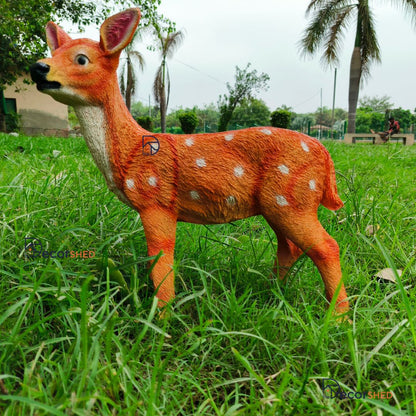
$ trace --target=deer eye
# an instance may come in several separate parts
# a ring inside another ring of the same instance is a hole
[[[82,54],[78,55],[77,55],[75,59],[76,63],[83,66],[87,65],[89,62],[89,61],[88,57]]]

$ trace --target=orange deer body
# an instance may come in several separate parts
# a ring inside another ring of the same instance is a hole
[[[100,43],[85,39],[72,40],[61,28],[51,22],[47,25],[47,38],[53,57],[42,60],[32,66],[31,73],[40,91],[47,93],[59,101],[73,106],[79,119],[87,145],[109,188],[124,202],[140,213],[146,237],[149,256],[155,256],[162,250],[164,254],[154,266],[151,274],[161,306],[174,297],[173,257],[177,222],[181,221],[203,224],[225,223],[255,215],[263,215],[277,235],[279,275],[281,279],[303,251],[310,256],[318,268],[325,284],[327,298],[331,300],[337,287],[341,285],[336,308],[339,313],[348,310],[347,294],[342,284],[338,245],[323,228],[317,218],[317,209],[320,204],[334,210],[341,207],[342,203],[337,194],[333,162],[325,148],[315,139],[297,132],[269,127],[263,127],[209,134],[177,135],[151,133],[140,127],[131,116],[125,105],[119,90],[116,72],[121,51],[130,41],[140,18],[139,9],[130,9],[106,19],[100,30]]]

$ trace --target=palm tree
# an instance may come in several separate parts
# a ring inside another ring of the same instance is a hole
[[[120,89],[123,96],[125,100],[127,108],[130,112],[131,104],[131,99],[135,92],[137,87],[136,68],[140,69],[142,71],[144,67],[144,59],[143,55],[139,52],[135,50],[135,40],[140,37],[140,33],[141,32],[137,31],[133,38],[132,42],[125,48],[123,52],[126,56],[125,60],[121,67],[120,80]]]
[[[304,54],[314,54],[322,45],[324,49],[322,60],[324,64],[338,64],[343,32],[355,17],[356,26],[355,41],[350,66],[350,75],[348,111],[348,133],[355,133],[355,118],[361,79],[367,79],[370,74],[370,67],[373,62],[381,62],[379,46],[376,35],[372,11],[368,0],[311,0],[306,12],[307,16],[313,13],[309,25],[306,29],[300,44]],[[406,15],[410,16],[412,20],[416,23],[416,0],[391,0],[391,3],[395,3],[403,8]]]
[[[174,52],[183,40],[184,35],[181,31],[173,32],[168,31],[166,35],[163,34],[159,26],[155,25],[155,32],[162,61],[157,71],[153,87],[153,90],[156,103],[159,104],[161,119],[161,130],[164,134],[166,130],[166,116],[170,93],[170,79],[166,59],[172,57]]]

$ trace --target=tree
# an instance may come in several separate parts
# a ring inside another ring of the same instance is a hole
[[[373,111],[383,113],[388,109],[390,109],[395,105],[390,101],[391,99],[389,96],[385,95],[381,97],[375,96],[373,97],[365,96],[360,99],[359,102],[360,107],[365,107],[369,108]]]
[[[385,117],[384,113],[377,112],[373,111],[370,107],[358,107],[356,114],[356,131],[366,133],[370,132],[370,130],[381,131],[385,130]]]
[[[397,120],[399,121],[401,128],[402,131],[409,128],[416,123],[416,115],[412,114],[410,110],[402,109],[400,106],[399,108],[387,110],[385,120],[386,118],[386,126],[388,122],[388,118],[392,116],[393,117]]]
[[[242,127],[263,126],[270,124],[270,111],[269,109],[263,100],[253,98],[251,99],[246,99],[242,101],[239,106],[236,107],[232,117],[229,124],[237,124]]]
[[[271,125],[274,127],[285,128],[289,128],[291,119],[291,112],[285,109],[279,109],[278,107],[278,109],[271,113]]]
[[[199,122],[198,118],[195,112],[191,111],[187,111],[189,112],[183,112],[179,114],[179,119],[181,126],[182,129],[185,134],[192,134],[197,126]]]
[[[169,101],[170,91],[170,78],[166,60],[167,58],[171,58],[176,50],[182,42],[184,36],[181,31],[173,31],[173,28],[168,28],[167,32],[165,35],[158,24],[154,24],[154,28],[159,50],[162,61],[157,71],[153,87],[153,90],[156,103],[159,104],[161,120],[161,130],[164,134],[166,130],[166,115]]]
[[[130,44],[124,49],[123,54],[126,55],[125,58],[121,58],[122,62],[121,68],[120,81],[119,79],[121,93],[124,97],[129,112],[131,108],[131,99],[134,94],[136,90],[137,82],[137,73],[135,69],[143,70],[144,66],[144,58],[142,54],[135,49],[135,44],[138,39],[141,39],[139,29],[135,34]]]
[[[217,131],[217,128],[220,116],[217,108],[215,104],[211,103],[206,105],[202,108],[194,107],[193,110],[196,113],[200,123],[198,127],[202,132],[213,132]]]
[[[303,132],[306,132],[309,126],[316,124],[316,120],[314,116],[314,114],[297,114],[294,118],[291,123],[291,129],[296,130]]]
[[[150,107],[139,101],[138,101],[131,105],[131,113],[134,118],[140,117],[143,116],[148,116],[155,117],[156,115],[154,112],[154,107]]]
[[[335,108],[334,111],[334,117],[335,121],[342,121],[346,120],[348,116],[348,112],[345,110],[341,108]]]
[[[319,107],[314,114],[316,120],[316,124],[318,125],[327,126],[327,127],[331,126],[332,118],[332,110],[328,109],[325,105],[324,107]]]
[[[372,62],[381,62],[379,46],[376,35],[373,14],[368,0],[311,0],[307,9],[307,15],[314,13],[301,41],[301,48],[305,54],[315,54],[323,45],[324,49],[322,60],[327,65],[337,65],[339,61],[339,55],[344,29],[353,21],[354,13],[356,18],[355,39],[350,65],[349,95],[348,108],[348,133],[355,133],[355,122],[360,83],[362,79],[366,79],[370,74],[370,69]],[[410,16],[414,24],[416,20],[416,0],[393,0],[391,1],[404,9],[406,15]]]
[[[249,71],[251,63],[248,63],[245,69],[241,69],[236,65],[235,82],[233,87],[228,83],[226,84],[228,91],[228,95],[220,96],[218,103],[220,113],[220,117],[218,131],[225,131],[233,115],[235,108],[245,99],[249,99],[254,98],[254,94],[262,90],[267,90],[268,86],[267,84],[270,78],[268,74],[262,73],[257,76],[257,70]]]

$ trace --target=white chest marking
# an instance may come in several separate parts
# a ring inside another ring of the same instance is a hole
[[[129,205],[130,203],[125,196],[123,192],[116,187],[114,180],[109,158],[106,142],[106,132],[108,129],[103,109],[96,106],[81,106],[75,108],[76,113],[79,120],[86,143],[97,166],[105,178],[108,188],[121,200]]]

